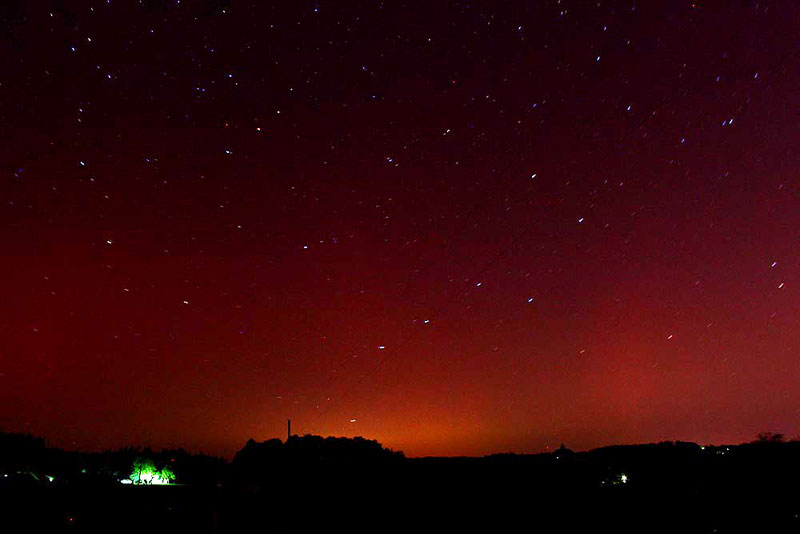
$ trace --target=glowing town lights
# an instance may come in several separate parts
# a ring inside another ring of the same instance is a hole
[[[625,484],[626,482],[627,484],[628,479],[627,475],[623,474],[621,474],[620,479],[621,483]]]

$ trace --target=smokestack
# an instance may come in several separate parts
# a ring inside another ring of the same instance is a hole
[[[291,419],[287,419],[287,442],[291,435]]]

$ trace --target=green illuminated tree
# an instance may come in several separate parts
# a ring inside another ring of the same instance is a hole
[[[131,475],[129,477],[134,484],[151,484],[154,476],[157,472],[153,460],[137,457],[133,463]]]
[[[130,479],[133,484],[146,485],[156,485],[169,484],[175,480],[175,475],[173,471],[168,465],[159,470],[151,459],[137,457],[133,463]]]
[[[165,466],[159,473],[159,476],[164,483],[172,483],[175,479],[175,475],[173,471],[169,466]]]

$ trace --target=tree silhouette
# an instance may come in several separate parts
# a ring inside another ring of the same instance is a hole
[[[763,432],[758,434],[756,441],[762,443],[781,443],[785,441],[785,437],[783,433]]]

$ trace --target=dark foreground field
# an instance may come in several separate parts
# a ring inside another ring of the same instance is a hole
[[[389,466],[274,469],[274,474],[259,472],[260,479],[247,485],[230,482],[207,486],[35,485],[27,487],[2,487],[0,494],[4,532],[179,532],[196,533],[281,532],[696,532],[800,532],[800,456],[796,444],[772,444],[706,449],[691,445],[664,445],[617,447],[570,455],[497,456],[475,459],[407,459]]]

